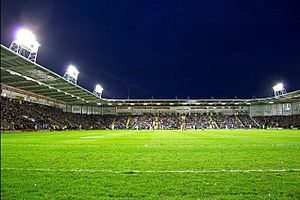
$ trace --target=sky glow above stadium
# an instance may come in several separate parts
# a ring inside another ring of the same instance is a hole
[[[105,89],[105,97],[114,98],[182,98],[235,98],[247,98],[272,95],[272,86],[279,82],[284,82],[287,91],[292,91],[300,88],[300,14],[298,10],[300,2],[296,0],[282,1],[278,0],[268,1],[168,1],[112,1],[40,1],[36,0],[20,1],[3,0],[1,6],[1,43],[7,46],[15,39],[13,32],[17,27],[24,26],[28,28],[37,35],[42,46],[39,50],[38,63],[63,76],[67,63],[76,63],[80,68],[78,84],[91,91],[94,89],[95,83],[100,82]]]

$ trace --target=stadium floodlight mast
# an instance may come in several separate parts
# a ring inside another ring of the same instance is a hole
[[[64,75],[64,78],[68,81],[73,82],[71,83],[77,84],[77,80],[78,78],[79,72],[75,66],[71,65],[69,65]]]
[[[27,58],[33,62],[36,62],[37,57],[38,49],[40,45],[36,40],[36,39],[33,33],[27,29],[21,29],[17,31],[16,38],[11,44],[9,48],[10,49],[16,53],[17,53]]]
[[[95,94],[101,98],[103,90],[104,90],[102,86],[100,84],[96,84],[96,85],[93,92]]]
[[[279,83],[274,86],[273,87],[274,95],[275,97],[278,96],[282,95],[286,93],[286,91],[284,87],[283,83]]]

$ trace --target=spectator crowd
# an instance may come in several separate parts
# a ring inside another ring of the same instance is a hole
[[[113,115],[79,114],[64,112],[62,109],[39,104],[31,103],[26,101],[2,97],[0,98],[1,108],[1,131],[10,130],[67,130],[90,129],[141,129],[145,130],[162,129],[211,129],[215,128],[226,129],[255,128],[291,128],[300,127],[300,115],[282,116],[265,116],[251,117],[245,114],[235,115],[211,114],[207,113],[203,114],[195,113],[184,114],[168,113],[152,113],[129,115]]]

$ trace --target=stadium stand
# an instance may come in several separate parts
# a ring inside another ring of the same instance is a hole
[[[215,127],[210,119],[210,117],[209,116],[205,114],[192,113],[187,115],[186,114],[185,121],[185,128],[188,129],[210,129],[214,127]]]
[[[63,112],[63,110],[58,108],[32,103],[26,101],[1,97],[1,130],[43,130],[47,129],[56,130],[62,130],[67,129],[71,130],[76,129],[102,129],[107,128],[105,125],[106,120],[106,116],[102,116],[100,120],[99,116],[93,115],[79,114]]]
[[[128,127],[126,126],[128,121],[129,116],[125,115],[117,115],[115,119],[115,123],[113,125],[114,129],[125,129]]]
[[[128,127],[130,129],[143,129],[147,130],[152,129],[153,125],[153,114],[148,114],[148,113],[146,114],[134,115],[130,117],[130,121]]]
[[[219,128],[224,129],[235,129],[244,128],[244,126],[240,120],[239,120],[237,116],[231,115],[223,115],[222,114],[215,116],[214,119],[218,125]]]
[[[1,131],[12,130],[53,130],[102,129],[209,129],[214,128],[229,129],[252,128],[291,128],[300,127],[300,115],[282,116],[257,116],[252,118],[248,115],[222,115],[224,114],[213,115],[193,113],[185,115],[171,114],[165,114],[165,113],[157,115],[150,114],[128,115],[110,115],[80,114],[65,112],[62,109],[34,103],[28,102],[23,100],[0,97],[1,107]]]
[[[257,116],[253,118],[259,123],[261,127],[277,128],[278,127],[285,128],[289,128],[300,127],[300,115],[293,115],[289,116]]]
[[[259,125],[253,118],[248,115],[242,115],[244,114],[240,115],[237,116],[242,123],[245,129],[246,128],[258,128],[259,126]]]
[[[177,114],[169,114],[163,113],[158,116],[159,125],[160,129],[179,129],[181,125],[179,117]]]

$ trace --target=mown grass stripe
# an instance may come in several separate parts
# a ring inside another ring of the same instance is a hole
[[[300,169],[227,169],[207,170],[120,170],[100,169],[63,169],[31,168],[1,168],[1,170],[5,170],[26,171],[35,171],[56,172],[77,172],[86,173],[84,172],[93,173],[123,173],[127,174],[134,173],[262,173],[283,172],[300,172]]]

